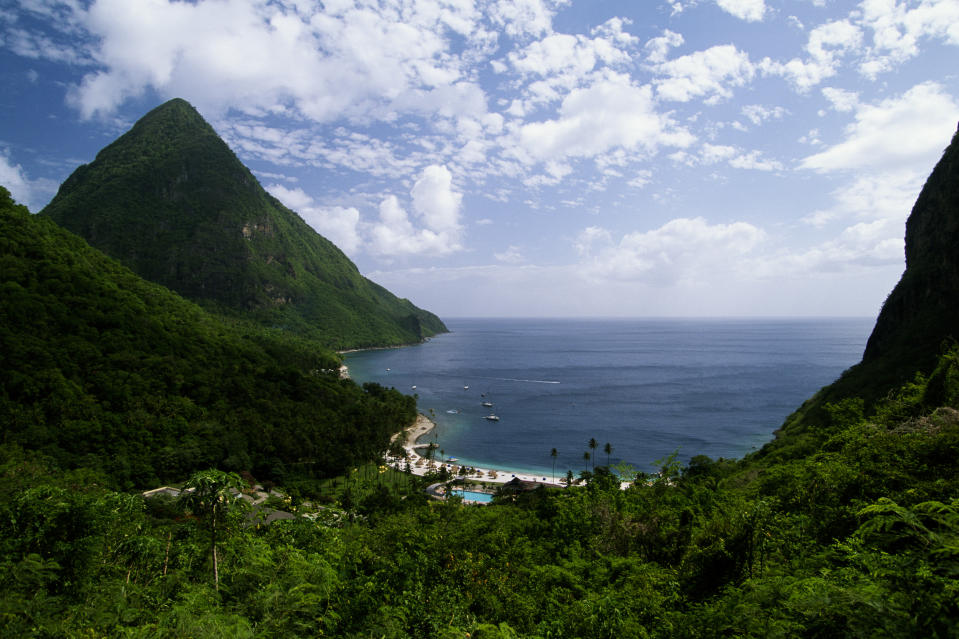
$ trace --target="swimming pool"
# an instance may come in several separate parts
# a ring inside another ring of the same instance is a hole
[[[464,500],[485,503],[490,503],[493,498],[492,494],[466,490],[458,489],[453,489],[450,495],[462,497]]]

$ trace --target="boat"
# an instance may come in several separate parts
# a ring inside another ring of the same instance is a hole
[[[482,406],[487,407],[493,407],[493,403],[487,400],[482,403]]]
[[[469,385],[464,385],[464,390],[468,390],[469,389]]]
[[[499,421],[500,419],[499,417],[494,414],[490,414],[485,417],[486,420],[493,421]]]
[[[412,390],[416,390],[417,386],[416,385],[412,385],[411,388]]]

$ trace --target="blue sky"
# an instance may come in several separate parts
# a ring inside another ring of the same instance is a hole
[[[924,181],[956,130],[959,106],[959,0],[488,0],[194,0],[17,0],[0,4],[0,181],[35,212],[45,205],[66,177],[153,107],[174,96],[196,106],[269,190],[347,253],[366,276],[442,316],[874,316],[903,270],[903,224]]]

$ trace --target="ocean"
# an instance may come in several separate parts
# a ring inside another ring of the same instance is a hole
[[[436,422],[435,440],[444,457],[455,457],[462,464],[552,476],[551,449],[557,448],[555,476],[585,469],[584,453],[590,452],[598,465],[624,463],[646,472],[655,471],[656,462],[675,452],[684,463],[697,454],[736,459],[768,442],[787,416],[807,398],[859,361],[874,320],[865,318],[784,319],[452,319],[445,322],[451,331],[417,346],[349,353],[345,358],[352,378],[360,383],[370,381],[418,396],[418,408]],[[587,444],[592,437],[599,445],[592,451]],[[485,419],[494,413],[500,421]],[[603,451],[609,442],[612,455]]]

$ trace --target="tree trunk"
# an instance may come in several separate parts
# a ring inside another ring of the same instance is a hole
[[[212,539],[212,547],[213,567],[215,584],[215,588],[218,593],[219,588],[218,571],[218,561],[216,549],[216,525],[215,506],[213,512],[211,535]]]

